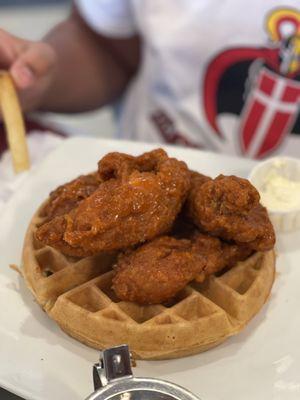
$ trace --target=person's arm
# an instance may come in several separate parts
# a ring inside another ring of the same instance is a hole
[[[57,26],[40,42],[34,42],[15,37],[7,32],[0,30],[0,67],[10,70],[20,95],[22,105],[25,111],[40,109],[48,111],[65,112],[77,112],[95,109],[112,101],[122,93],[139,66],[139,40],[136,36],[129,39],[109,39],[94,32],[84,23],[75,8],[69,18]]]
[[[54,79],[49,89],[42,100],[41,108],[53,111],[74,112],[94,109],[106,104],[117,98],[123,91],[139,65],[139,41],[137,37],[126,39],[109,39],[94,32],[88,27],[75,10],[74,10],[69,19],[57,26],[43,40],[55,50],[57,60],[54,72]]]

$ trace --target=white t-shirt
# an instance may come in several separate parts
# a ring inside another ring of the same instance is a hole
[[[118,136],[128,139],[155,142],[178,143],[227,153],[260,158],[280,152],[300,157],[300,1],[256,0],[249,2],[235,0],[77,0],[78,8],[88,25],[98,32],[110,37],[129,37],[137,33],[142,39],[143,51],[140,69],[127,91],[122,108],[118,126]]]

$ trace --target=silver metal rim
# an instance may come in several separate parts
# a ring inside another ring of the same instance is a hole
[[[113,384],[108,384],[108,385],[89,396],[86,400],[108,400],[112,397],[116,395],[121,394],[125,392],[138,391],[153,391],[153,394],[165,394],[171,396],[173,396],[174,400],[200,400],[200,398],[196,396],[187,390],[179,386],[167,381],[159,380],[151,378],[131,378],[129,379],[121,379],[117,382],[116,380]]]

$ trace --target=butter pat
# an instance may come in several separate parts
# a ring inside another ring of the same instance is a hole
[[[256,165],[250,173],[249,179],[259,192],[261,196],[261,202],[268,210],[270,218],[277,232],[289,232],[300,228],[300,159],[285,157],[275,157],[267,160]]]
[[[300,207],[300,181],[293,180],[283,174],[285,170],[284,165],[276,165],[270,166],[269,172],[267,172],[258,189],[260,193],[261,197],[261,203],[269,209],[276,211],[287,211],[296,209]]]

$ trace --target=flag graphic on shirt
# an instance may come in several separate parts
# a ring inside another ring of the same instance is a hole
[[[222,130],[218,123],[218,116],[223,113],[230,113],[241,116],[237,133],[240,154],[258,159],[270,154],[277,149],[289,133],[300,133],[300,118],[299,114],[300,98],[300,12],[294,9],[280,8],[272,11],[266,18],[266,30],[271,43],[270,47],[254,48],[238,48],[228,49],[217,55],[210,63],[207,69],[204,84],[203,102],[207,120],[215,135],[224,138]]]

